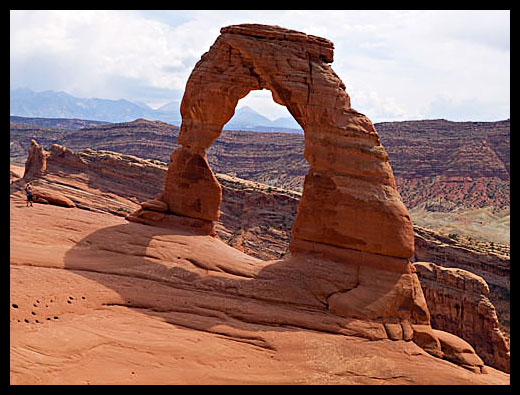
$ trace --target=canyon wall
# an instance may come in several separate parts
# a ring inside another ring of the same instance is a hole
[[[485,363],[498,369],[509,372],[510,366],[510,354],[509,347],[504,336],[501,332],[495,308],[489,299],[489,287],[481,277],[462,269],[443,267],[430,262],[416,262],[414,265],[419,276],[431,316],[432,327],[457,335],[474,346],[475,350]]]

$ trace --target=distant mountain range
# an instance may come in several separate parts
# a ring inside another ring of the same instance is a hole
[[[29,89],[11,89],[10,94],[10,115],[28,117],[62,118],[104,121],[113,123],[133,121],[138,118],[143,118],[151,120],[157,120],[178,125],[181,119],[180,112],[172,109],[165,111],[160,109],[155,110],[144,104],[137,104],[124,99],[116,100],[93,98],[78,98],[63,92],[49,90],[41,92],[35,92]]]
[[[181,124],[180,99],[170,102],[157,109],[153,109],[145,104],[132,102],[124,99],[116,100],[93,98],[78,98],[63,92],[49,90],[41,92],[37,92],[24,88],[10,89],[10,116],[16,116],[42,118],[61,118],[100,121],[114,123],[132,121],[139,118],[151,120],[157,120],[178,126]],[[233,130],[290,132],[302,132],[301,128],[292,117],[282,117],[275,120],[271,120],[248,107],[244,106],[236,110],[235,115],[224,127],[224,129]]]
[[[299,131],[302,132],[301,128],[297,122],[291,117],[282,117],[272,120],[260,114],[249,107],[243,106],[235,111],[235,113],[231,120],[224,126],[224,129],[233,130],[263,131],[280,132],[289,132],[294,133]]]

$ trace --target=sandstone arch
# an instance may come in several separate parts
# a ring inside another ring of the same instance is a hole
[[[413,253],[413,231],[409,215],[399,196],[387,155],[370,120],[350,107],[350,100],[343,83],[328,64],[333,61],[333,44],[326,39],[274,26],[246,24],[222,28],[220,36],[195,66],[187,83],[181,106],[182,122],[179,138],[180,148],[173,152],[162,198],[171,213],[207,221],[218,220],[221,195],[221,189],[208,164],[205,151],[221,133],[222,128],[233,116],[237,102],[254,89],[269,89],[275,102],[285,106],[305,131],[305,157],[311,166],[305,181],[303,195],[293,229],[292,252],[308,248],[308,242],[402,258],[410,258]]]

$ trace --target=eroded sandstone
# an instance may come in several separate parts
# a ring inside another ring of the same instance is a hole
[[[353,276],[345,279],[349,286],[340,281],[326,298],[326,308],[335,315],[377,321],[386,325],[385,329],[393,340],[413,340],[413,325],[429,326],[429,314],[419,282],[409,261],[414,251],[414,234],[409,214],[398,193],[388,157],[370,120],[352,108],[344,84],[328,64],[333,61],[333,44],[328,40],[275,26],[245,24],[222,28],[220,36],[195,66],[188,80],[181,106],[182,123],[178,139],[181,148],[173,150],[161,200],[169,207],[167,212],[158,213],[144,208],[127,217],[131,221],[141,222],[148,217],[168,222],[168,213],[204,221],[215,221],[219,218],[222,189],[208,165],[205,151],[219,136],[223,127],[233,116],[237,102],[252,90],[267,89],[271,91],[274,101],[285,106],[305,132],[305,157],[310,165],[292,232],[291,259],[298,259],[310,255],[326,261],[337,262],[350,268]],[[441,355],[440,342],[426,348],[434,355]],[[301,293],[307,292],[310,284],[301,284]]]
[[[36,140],[32,139],[31,144],[25,166],[25,169],[23,177],[26,181],[30,181],[31,179],[41,177],[45,173],[47,164],[46,161],[48,154],[37,142]]]
[[[503,334],[501,333],[495,308],[488,298],[489,294],[489,288],[484,279],[475,274],[459,268],[446,268],[430,262],[417,262],[414,264],[418,273],[431,315],[431,322],[433,326],[458,336],[472,345],[475,350],[487,365],[509,372],[510,368],[510,351]]]
[[[203,255],[197,259],[186,257],[190,270],[183,270],[184,263],[174,268],[173,285],[205,292],[259,299],[264,301],[315,309],[333,322],[343,322],[339,329],[358,337],[414,342],[432,355],[459,362],[480,372],[481,361],[472,350],[447,341],[449,353],[444,354],[442,342],[431,328],[429,312],[417,277],[409,260],[413,253],[413,231],[409,215],[398,194],[388,157],[370,120],[350,107],[350,100],[343,83],[327,63],[332,61],[333,44],[327,40],[277,27],[258,25],[240,25],[223,28],[215,43],[196,65],[188,81],[181,107],[183,120],[178,140],[181,147],[172,153],[163,193],[154,199],[163,203],[145,202],[140,210],[127,217],[131,221],[171,228],[183,235],[182,226],[201,222],[208,225],[203,234],[214,234],[213,222],[219,218],[222,189],[208,164],[205,151],[219,136],[223,125],[231,118],[238,100],[254,89],[269,89],[277,103],[285,105],[305,132],[305,157],[310,166],[294,226],[290,257],[264,266],[262,270],[240,267],[238,261],[207,262]],[[277,325],[310,324],[300,314],[270,318]],[[69,263],[82,265],[89,247],[73,251],[69,256]],[[138,273],[153,280],[159,267],[151,265]],[[129,250],[118,244],[108,246],[109,252],[128,254]],[[265,312],[259,311],[247,318],[257,323],[266,319]],[[155,259],[163,259],[164,253],[150,255]],[[130,243],[130,251],[140,248]],[[137,262],[143,254],[133,254]]]
[[[274,101],[285,106],[305,131],[305,157],[310,165],[293,231],[293,239],[315,242],[394,257],[411,258],[413,251],[413,231],[409,215],[398,194],[387,155],[370,120],[352,108],[344,84],[328,64],[333,61],[333,44],[326,39],[274,26],[246,24],[222,28],[220,35],[210,49],[195,66],[187,83],[181,106],[182,123],[178,140],[181,147],[172,153],[168,178],[165,184],[164,200],[173,214],[215,221],[219,215],[221,193],[207,164],[205,151],[219,136],[223,126],[233,116],[237,102],[252,90],[267,89],[271,91]],[[291,251],[297,251],[297,244],[292,244]]]
[[[285,259],[265,263],[255,262],[266,269],[256,274],[231,259],[215,265],[213,261],[218,248],[209,253],[203,251],[197,256],[186,256],[198,270],[210,270],[214,275],[223,270],[232,276],[229,280],[212,276],[203,278],[187,272],[180,277],[188,281],[174,282],[167,273],[163,273],[172,285],[199,289],[212,295],[216,291],[242,298],[260,300],[269,303],[306,306],[324,312],[315,320],[310,316],[298,316],[286,311],[274,314],[259,310],[246,312],[236,306],[225,313],[246,318],[248,322],[270,322],[274,325],[298,325],[321,331],[331,331],[372,340],[412,341],[434,356],[454,361],[479,360],[464,348],[456,348],[445,355],[437,338],[429,323],[430,316],[413,268],[406,259],[391,257],[316,243],[300,241],[298,252]],[[166,215],[162,194],[157,194],[159,183],[166,178],[167,165],[116,153],[87,151],[82,153],[74,153],[63,147],[55,147],[47,158],[47,170],[40,182],[49,182],[56,186],[66,186],[76,202],[81,193],[75,188],[85,188],[75,180],[81,180],[89,186],[89,211],[96,207],[110,213],[109,200],[97,201],[99,194],[115,193],[124,197],[137,193],[150,199],[140,205],[147,211],[137,222],[168,228],[160,231],[143,228],[129,232],[99,232],[98,248],[91,244],[92,238],[74,248],[74,262],[91,261],[95,264],[98,258],[88,257],[92,253],[97,257],[97,249],[108,250],[107,263],[112,262],[114,252],[120,252],[122,260],[126,253],[144,256],[139,250],[142,243],[136,231],[157,232],[166,235],[181,232],[208,234],[209,230],[199,226],[204,223],[210,228],[214,225],[210,222],[182,216]],[[265,185],[265,193],[251,183],[244,180],[242,185],[235,185],[240,181],[220,174],[219,180],[232,195],[227,194],[225,221],[233,221],[232,210],[252,211],[253,207],[235,207],[249,195],[259,195],[249,204],[262,205],[274,204],[267,199],[273,195]],[[176,250],[158,246],[157,251],[144,253],[155,262],[159,257],[170,265],[177,260]],[[161,270],[153,265],[145,265],[139,276],[150,276],[149,270]],[[172,265],[173,272],[183,273],[178,262]],[[256,277],[255,281],[232,281],[237,276],[249,279]],[[480,364],[467,368],[477,373],[482,371]],[[139,187],[135,185],[135,179],[143,180]],[[283,202],[283,196],[278,196],[279,204]],[[466,355],[457,356],[457,350]],[[89,245],[90,253],[83,249]],[[342,325],[332,324],[341,320]],[[128,239],[120,238],[128,233]]]
[[[395,325],[338,316],[327,311],[315,295],[326,296],[338,286],[350,286],[356,275],[350,266],[309,257],[264,262],[241,253],[214,237],[197,235],[177,228],[166,229],[127,222],[124,218],[104,213],[42,205],[27,209],[21,196],[11,195],[10,301],[10,384],[372,384],[509,384],[509,375],[490,368],[488,374],[479,374],[428,354],[414,342],[398,340],[400,331],[410,335],[405,326],[399,331]],[[388,339],[394,331],[398,334],[393,342]],[[303,283],[313,285],[302,291]],[[26,237],[29,226],[32,237]]]

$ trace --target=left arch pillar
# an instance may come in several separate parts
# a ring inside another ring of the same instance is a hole
[[[162,199],[167,205],[170,212],[181,215],[208,221],[215,221],[219,219],[222,188],[209,166],[206,155],[205,150],[201,148],[182,147],[173,151],[170,157],[170,163],[165,182],[164,194]]]

